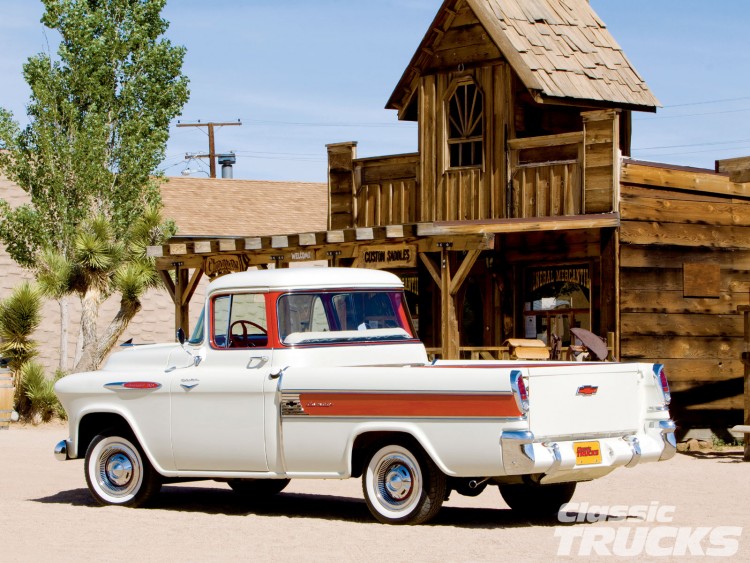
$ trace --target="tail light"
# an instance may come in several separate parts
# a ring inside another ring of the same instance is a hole
[[[529,409],[529,397],[528,390],[522,376],[522,372],[518,370],[511,370],[510,377],[511,388],[518,407],[522,414],[526,414]]]
[[[669,385],[666,374],[666,371],[663,364],[655,364],[653,370],[654,368],[654,375],[658,385],[662,392],[664,399],[665,404],[668,405],[671,400],[671,395]]]

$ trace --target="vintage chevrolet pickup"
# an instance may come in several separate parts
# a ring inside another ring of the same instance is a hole
[[[451,491],[472,496],[495,484],[512,510],[533,514],[551,513],[572,498],[576,483],[602,477],[617,467],[669,459],[676,451],[673,422],[668,415],[669,389],[663,366],[651,364],[493,361],[429,361],[424,346],[416,337],[399,277],[383,271],[333,268],[295,268],[230,274],[210,282],[204,309],[190,340],[169,344],[132,346],[112,355],[100,371],[69,375],[56,383],[56,391],[69,415],[69,437],[54,448],[58,460],[85,457],[84,470],[89,490],[100,504],[142,506],[165,482],[210,479],[223,482],[250,499],[276,494],[295,478],[340,479],[361,476],[364,499],[374,518],[386,523],[422,523],[434,516]]]

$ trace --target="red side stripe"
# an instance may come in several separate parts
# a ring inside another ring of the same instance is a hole
[[[514,398],[511,394],[471,395],[466,394],[460,395],[410,393],[398,394],[360,393],[300,393],[301,406],[305,413],[314,416],[404,417],[517,417],[521,416]]]

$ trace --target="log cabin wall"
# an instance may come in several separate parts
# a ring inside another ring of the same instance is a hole
[[[665,363],[673,394],[673,409],[680,422],[717,428],[722,425],[741,423],[743,403],[743,318],[737,312],[739,306],[748,304],[750,296],[750,200],[741,184],[732,183],[727,177],[704,171],[674,169],[625,161],[622,171],[620,273],[621,359]]]

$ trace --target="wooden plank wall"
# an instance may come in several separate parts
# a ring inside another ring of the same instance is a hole
[[[620,208],[621,212],[620,285],[621,354],[623,360],[640,360],[665,363],[672,388],[675,415],[698,424],[740,423],[743,405],[743,365],[740,358],[743,348],[743,320],[736,307],[750,303],[750,198],[740,198],[705,192],[671,189],[679,184],[691,187],[702,180],[704,184],[730,183],[726,177],[687,171],[654,170],[650,167],[629,163],[623,169]]]

